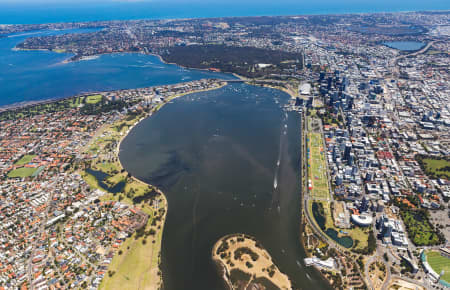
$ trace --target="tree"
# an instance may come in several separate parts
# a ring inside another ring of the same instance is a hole
[[[368,254],[372,254],[375,251],[376,247],[376,239],[373,230],[370,230],[368,240]]]

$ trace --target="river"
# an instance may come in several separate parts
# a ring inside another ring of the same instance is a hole
[[[52,35],[67,33],[88,33],[99,29],[71,29],[73,30],[47,31],[38,31],[11,35],[0,39],[0,107],[17,103],[59,98],[66,97],[86,92],[126,89],[178,83],[207,78],[222,78],[227,79],[234,78],[232,75],[192,69],[185,69],[178,66],[164,63],[156,56],[136,53],[119,53],[103,55],[94,59],[68,63],[62,62],[71,57],[70,53],[58,53],[47,51],[16,51],[12,49],[28,37]]]
[[[162,189],[168,198],[169,208],[162,243],[162,270],[165,289],[224,289],[223,281],[217,273],[211,258],[211,248],[218,239],[225,235],[235,233],[246,233],[260,240],[281,270],[289,276],[297,289],[328,289],[327,284],[315,270],[304,267],[303,260],[305,254],[299,240],[301,207],[300,198],[300,116],[296,113],[283,111],[282,106],[290,99],[287,94],[277,90],[241,84],[231,84],[220,89],[188,95],[172,101],[151,117],[146,119],[136,126],[123,141],[120,150],[120,159],[126,170],[135,176]]]

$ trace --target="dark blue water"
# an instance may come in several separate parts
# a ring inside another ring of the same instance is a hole
[[[253,236],[267,249],[277,266],[292,279],[295,289],[330,289],[314,269],[304,267],[303,260],[305,253],[300,241],[301,201],[300,176],[300,140],[301,133],[300,114],[293,112],[285,112],[282,107],[291,98],[285,93],[277,90],[241,84],[231,84],[220,89],[188,95],[173,101],[135,127],[124,140],[120,148],[120,160],[127,171],[139,178],[162,189],[168,200],[169,208],[162,241],[161,270],[166,290],[194,289],[199,290],[211,290],[224,289],[222,278],[218,275],[211,257],[211,249],[217,240],[228,234],[243,233]]]
[[[278,1],[268,0],[248,0],[244,1],[232,0],[173,0],[133,1],[115,1],[111,0],[95,1],[62,1],[40,0],[27,1],[21,0],[10,3],[4,3],[0,0],[0,24],[39,23],[60,22],[106,20],[119,19],[149,19],[238,16],[279,15],[310,14],[356,13],[363,12],[402,11],[435,10],[450,10],[450,1],[444,0],[431,0],[427,1],[417,0],[407,0],[392,1],[388,0],[368,1],[346,0],[341,1],[329,0],[308,1],[304,0],[282,0]],[[43,6],[42,2],[54,2]]]
[[[234,78],[230,75],[205,71],[184,69],[174,65],[164,64],[155,56],[131,53],[103,55],[96,59],[63,64],[63,61],[71,57],[71,54],[42,51],[12,51],[16,44],[31,36],[60,34],[69,32],[73,33],[90,32],[94,29],[55,31],[49,31],[19,34],[0,39],[0,106],[10,105],[15,103],[65,97],[84,92],[123,89],[178,83],[205,78]]]
[[[388,42],[382,43],[385,45],[389,47],[397,49],[403,51],[413,51],[418,50],[425,46],[427,44],[426,43],[414,41],[394,41],[392,42]]]

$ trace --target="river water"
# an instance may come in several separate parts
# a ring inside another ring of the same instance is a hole
[[[178,66],[164,63],[156,56],[136,53],[124,53],[103,55],[95,59],[68,63],[62,63],[73,54],[63,53],[57,53],[46,51],[14,51],[13,48],[28,37],[52,35],[67,33],[90,33],[99,29],[74,29],[58,31],[39,31],[10,35],[6,37],[0,38],[0,107],[17,103],[59,98],[66,97],[86,92],[126,89],[159,85],[172,84],[207,78],[222,78],[226,79],[235,78],[231,75],[191,69],[185,69]]]
[[[427,44],[426,43],[415,41],[393,41],[391,42],[384,42],[383,44],[389,47],[403,51],[414,51],[419,50],[425,46]]]
[[[169,210],[163,236],[162,269],[166,289],[224,289],[223,281],[218,275],[210,256],[212,246],[222,236],[233,233],[247,233],[260,240],[283,272],[289,275],[298,289],[326,289],[327,285],[315,271],[305,268],[303,263],[304,253],[299,241],[300,201],[299,173],[300,151],[300,120],[298,114],[284,112],[282,106],[290,97],[286,94],[277,90],[234,83],[218,90],[193,94],[173,101],[134,128],[122,144],[120,158],[126,169],[136,176],[163,189],[169,201]],[[117,54],[105,55],[93,60],[62,64],[71,55],[42,51],[12,51],[15,45],[30,36],[70,33],[88,33],[94,30],[77,29],[66,31],[41,31],[0,38],[0,106],[21,102],[64,97],[88,91],[111,90],[168,84],[204,78],[235,78],[230,75],[181,68],[175,65],[164,64],[155,56],[136,54]]]
[[[305,254],[299,239],[301,205],[300,200],[300,117],[297,113],[284,111],[282,107],[290,98],[286,93],[277,90],[241,84],[232,84],[217,90],[192,94],[172,101],[153,116],[144,120],[134,128],[124,140],[120,149],[120,159],[125,168],[133,175],[149,183],[159,186],[168,197],[169,209],[163,236],[162,257],[162,269],[165,289],[223,289],[224,285],[211,259],[211,248],[218,239],[225,235],[233,233],[245,233],[256,237],[269,252],[280,269],[290,277],[297,289],[328,289],[327,285],[314,269],[305,268],[303,261]]]

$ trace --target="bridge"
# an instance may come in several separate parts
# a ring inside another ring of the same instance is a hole
[[[233,79],[229,80],[225,79],[217,79],[217,81],[221,81],[229,83],[243,83],[248,82],[252,83],[271,84],[279,84],[281,85],[286,83],[286,81],[270,79]]]
[[[251,80],[236,79],[228,80],[222,79],[218,79],[218,81],[222,81],[230,83],[241,83],[251,81]]]

